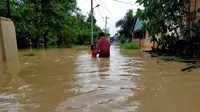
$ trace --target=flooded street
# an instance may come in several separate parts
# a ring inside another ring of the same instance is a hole
[[[148,54],[144,54],[137,50],[123,50],[117,45],[111,45],[111,58],[91,58],[89,48],[57,49],[38,50],[35,56],[31,57],[23,56],[23,54],[28,52],[28,50],[20,50],[20,71],[11,65],[2,69],[0,73],[0,112],[200,112],[200,71],[199,69],[189,72],[181,72],[181,69],[187,66],[187,64],[174,62],[165,62],[156,58],[151,58]]]

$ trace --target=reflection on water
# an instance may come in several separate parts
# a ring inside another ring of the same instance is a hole
[[[29,112],[78,112],[124,112],[132,111],[135,112],[188,112],[200,112],[200,100],[197,99],[200,97],[200,80],[199,69],[192,72],[180,72],[181,69],[186,66],[185,64],[170,62],[164,62],[155,58],[151,58],[149,55],[143,54],[139,51],[127,50],[120,50],[119,45],[111,45],[111,58],[91,58],[90,52],[87,50],[90,48],[70,49],[59,49],[37,50],[37,56],[33,57],[24,57],[22,54],[28,51],[26,50],[20,51],[20,55],[21,71],[19,72],[13,71],[7,68],[3,68],[5,72],[1,72],[0,77],[0,111]]]

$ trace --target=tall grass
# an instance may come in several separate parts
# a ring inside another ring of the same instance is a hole
[[[139,49],[139,47],[138,43],[134,42],[130,42],[132,43],[124,43],[123,46],[124,49]]]

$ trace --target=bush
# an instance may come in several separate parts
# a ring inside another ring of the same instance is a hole
[[[182,59],[178,57],[165,57],[164,60],[167,61],[173,61],[180,62],[184,62],[184,59]]]
[[[36,53],[35,52],[32,52],[24,54],[24,56],[36,56]]]
[[[139,49],[139,47],[138,43],[134,42],[130,42],[132,43],[127,43],[123,44],[124,49]]]

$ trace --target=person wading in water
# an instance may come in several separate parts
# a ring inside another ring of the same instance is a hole
[[[110,40],[106,38],[104,33],[102,31],[100,34],[99,32],[98,39],[98,40],[95,52],[97,54],[99,54],[99,57],[110,57],[110,44],[111,46]]]

